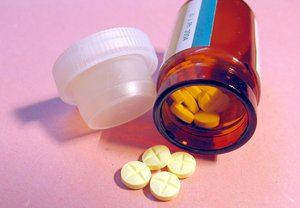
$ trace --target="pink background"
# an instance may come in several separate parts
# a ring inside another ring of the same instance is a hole
[[[75,208],[90,207],[211,207],[300,207],[300,140],[298,132],[300,117],[299,57],[300,39],[300,0],[247,0],[256,13],[260,29],[262,81],[263,94],[258,113],[259,123],[255,136],[243,147],[233,152],[215,157],[197,156],[197,171],[192,177],[182,181],[182,189],[178,198],[170,202],[163,203],[152,199],[148,189],[136,191],[127,191],[120,182],[119,170],[126,161],[136,160],[145,149],[155,144],[166,144],[173,150],[178,150],[157,133],[153,124],[150,112],[138,119],[125,125],[109,130],[92,132],[83,123],[76,108],[65,104],[57,97],[57,93],[51,74],[52,65],[60,53],[72,43],[95,32],[111,27],[120,26],[133,26],[144,30],[150,37],[160,57],[166,47],[178,9],[184,1],[180,0],[54,0],[1,0],[0,5],[0,169],[0,207],[25,207],[48,208],[69,207]]]

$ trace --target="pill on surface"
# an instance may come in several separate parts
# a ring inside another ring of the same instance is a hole
[[[157,145],[148,149],[144,152],[142,156],[142,160],[150,169],[151,170],[158,170],[165,167],[169,162],[171,158],[171,154],[169,148],[163,145]]]
[[[162,201],[168,201],[175,198],[178,194],[180,189],[180,181],[177,176],[172,173],[164,171],[157,173],[151,178],[150,183],[150,190],[153,196],[158,199]]]
[[[197,99],[198,96],[204,92],[201,88],[202,87],[196,86],[190,86],[183,89],[187,90],[194,98],[195,99]]]
[[[189,124],[191,124],[193,122],[194,118],[194,114],[187,109],[186,107],[181,104],[173,103],[170,108],[172,113],[178,118],[183,121]]]
[[[140,189],[145,187],[149,182],[151,177],[151,173],[150,169],[146,164],[139,161],[132,161],[127,163],[122,167],[121,172],[121,179],[125,186],[126,186],[131,189]]]
[[[178,90],[176,91],[171,94],[171,98],[172,98],[174,102],[181,104],[184,100],[184,94],[180,91],[182,90]]]
[[[196,161],[194,157],[190,154],[185,152],[177,152],[172,154],[172,158],[167,167],[168,167],[168,171],[169,171],[174,174],[179,178],[181,179],[186,178],[192,175],[194,172],[196,168]]]
[[[198,127],[210,129],[214,128],[218,126],[220,122],[220,116],[218,114],[214,113],[208,113],[203,111],[199,111],[195,116],[194,121],[195,125],[200,126]]]
[[[209,89],[205,91],[206,92],[198,96],[198,102],[199,106],[203,111],[211,113],[219,113],[224,111],[228,108],[229,104],[229,97],[218,89],[213,87],[206,87],[209,88]]]
[[[183,102],[186,107],[193,113],[195,114],[196,113],[199,111],[199,108],[197,103],[193,96],[187,91],[188,90],[183,89],[180,91],[183,93],[184,97],[184,102]]]

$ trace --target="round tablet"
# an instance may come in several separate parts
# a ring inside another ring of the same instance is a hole
[[[177,177],[181,179],[186,178],[190,176],[194,173],[196,166],[196,162],[195,158],[191,155],[185,152],[177,152],[172,154],[172,158],[168,165],[168,171],[169,171],[175,174]]]
[[[230,103],[230,101],[229,97],[220,90],[214,87],[207,87],[206,93],[203,93],[198,96],[197,100],[200,108],[204,111],[210,113],[220,113],[226,110],[228,107]]]
[[[144,187],[149,183],[151,176],[151,172],[149,168],[146,164],[139,161],[132,161],[127,163],[122,167],[121,172],[121,179],[125,186],[126,185],[128,188],[133,189],[140,189]]]
[[[191,124],[193,122],[194,118],[195,117],[193,113],[188,110],[185,106],[181,104],[173,103],[171,106],[171,111],[176,117],[185,122]]]
[[[194,122],[196,125],[197,126],[202,127],[200,128],[212,129],[216,127],[220,124],[220,118],[219,114],[215,113],[208,113],[203,111],[199,111],[198,113],[194,115]]]
[[[187,90],[183,89],[180,91],[183,93],[184,97],[184,102],[183,102],[188,109],[193,113],[197,113],[199,110],[198,104],[197,103],[193,96],[187,91]]]
[[[202,87],[196,86],[188,86],[190,87],[185,87],[185,91],[186,89],[196,100],[198,96],[204,92],[201,88]]]
[[[171,94],[171,98],[172,98],[174,102],[180,104],[184,102],[184,96],[182,92],[180,91],[182,90],[178,90],[176,91]]]
[[[150,190],[153,196],[158,199],[162,201],[168,201],[174,198],[178,195],[180,188],[180,182],[177,176],[169,172],[163,171],[158,173],[157,173],[151,178],[150,183]]]
[[[166,166],[170,160],[171,159],[171,155],[170,151],[167,146],[161,145],[157,145],[148,149],[143,153],[142,157],[142,161],[152,170],[158,170]]]

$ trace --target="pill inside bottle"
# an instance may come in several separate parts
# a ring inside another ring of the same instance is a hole
[[[186,87],[176,90],[167,98],[163,104],[161,114],[165,125],[170,129],[176,129],[173,136],[185,138],[186,132],[190,132],[189,141],[185,140],[181,142],[186,143],[201,142],[200,138],[204,135],[208,136],[217,134],[220,135],[224,135],[228,132],[234,131],[238,127],[244,124],[247,120],[247,116],[245,113],[245,109],[241,101],[239,100],[231,93],[221,90],[216,87],[205,85],[194,85],[187,88],[192,89],[199,89],[193,98],[195,102],[190,102],[196,105],[192,109],[199,109],[195,112],[191,111],[186,104],[185,99],[190,100],[191,93],[186,97],[180,92],[184,92],[190,93]],[[206,143],[205,139],[202,140],[203,144]],[[180,99],[177,97],[183,95]],[[179,99],[181,103],[177,103]],[[211,145],[209,142],[208,147]]]

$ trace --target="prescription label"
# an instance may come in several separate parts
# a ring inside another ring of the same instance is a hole
[[[176,53],[180,51],[184,50],[188,48],[200,46],[208,46],[210,45],[213,28],[214,19],[216,10],[217,0],[193,0],[188,5],[186,14],[179,39],[177,45],[176,49]]]
[[[217,0],[192,0],[185,5],[182,9],[182,11],[179,15],[177,23],[175,27],[174,35],[171,40],[170,46],[165,56],[165,60],[177,53],[186,49],[194,47],[203,46],[210,46],[211,40],[217,4]]]

